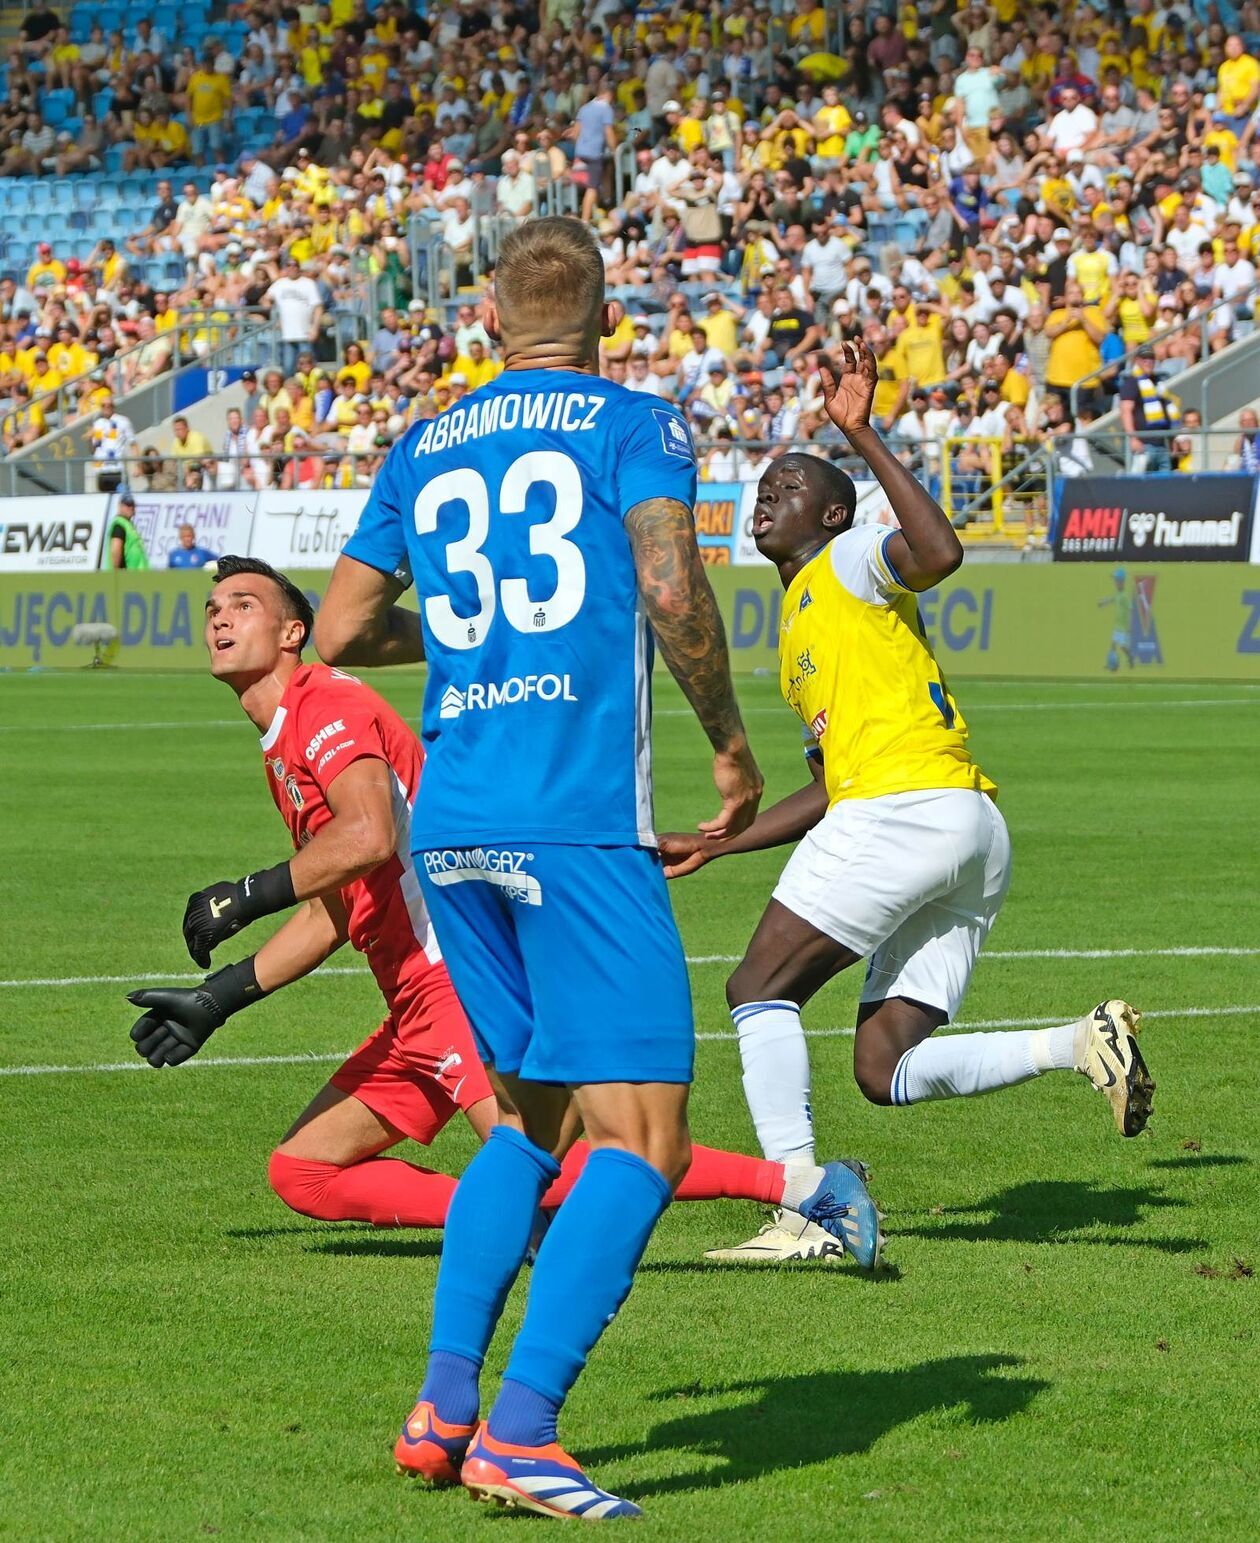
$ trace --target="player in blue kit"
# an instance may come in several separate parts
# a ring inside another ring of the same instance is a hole
[[[556,1442],[556,1414],[596,1341],[625,1298],[648,1238],[688,1162],[687,1092],[692,1073],[693,1033],[687,975],[653,834],[650,754],[651,665],[654,639],[711,740],[721,811],[699,829],[716,840],[748,827],[762,790],[735,700],[721,621],[699,559],[694,532],[695,454],[677,410],[598,378],[598,340],[615,326],[593,233],[571,218],[528,221],[504,242],[484,323],[503,342],[504,374],[438,418],[412,427],[387,459],[317,617],[315,643],[326,661],[367,665],[428,659],[422,734],[428,762],[413,816],[414,863],[441,947],[491,1073],[503,1119],[466,1170],[451,1203],[436,1294],[428,1375],[403,1432],[432,1482],[464,1482],[475,1494],[555,1516],[637,1516],[638,1507],[600,1490]],[[524,1321],[497,1399],[479,1427],[479,1372],[501,1309],[526,1255],[538,1205],[568,1139],[572,1103],[594,1150],[538,1250]],[[823,1169],[804,1205],[841,1238],[857,1214],[873,1230],[874,1206],[849,1167]],[[420,620],[394,603],[411,580],[420,599]]]

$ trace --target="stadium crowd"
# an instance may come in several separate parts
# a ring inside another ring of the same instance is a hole
[[[35,0],[7,62],[0,116],[0,177],[159,176],[147,220],[68,258],[54,228],[27,266],[0,279],[0,433],[8,453],[73,417],[89,417],[94,454],[137,487],[362,485],[407,423],[444,411],[500,369],[474,304],[492,270],[493,230],[542,211],[572,208],[594,223],[623,318],[603,350],[609,377],[685,404],[709,479],[753,479],[783,441],[836,438],[822,411],[819,366],[838,342],[861,334],[879,358],[878,423],[927,474],[976,479],[1054,440],[1065,471],[1089,469],[1088,427],[1115,403],[1122,360],[1141,345],[1148,356],[1126,375],[1133,443],[1152,468],[1194,465],[1194,445],[1153,431],[1179,429],[1174,374],[1250,329],[1260,225],[1260,6],[970,3],[847,4],[842,29],[816,1],[639,5],[459,0],[418,13],[400,0],[236,4],[185,47],[173,6],[74,20]],[[135,436],[118,399],[224,336],[244,310],[277,320],[282,352],[213,435]],[[366,293],[372,305],[351,343],[336,316]],[[449,258],[440,270],[412,258],[437,233]],[[52,92],[72,113],[58,133],[41,113]]]

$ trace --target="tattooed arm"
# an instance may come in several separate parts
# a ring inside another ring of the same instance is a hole
[[[691,704],[714,749],[714,780],[723,804],[716,818],[700,823],[699,830],[714,840],[732,838],[753,822],[764,783],[750,750],[733,689],[723,624],[699,556],[692,512],[685,504],[671,498],[653,498],[634,506],[626,517],[643,604],[665,662]]]

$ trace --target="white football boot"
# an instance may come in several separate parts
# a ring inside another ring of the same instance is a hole
[[[776,1263],[799,1261],[841,1262],[846,1255],[843,1244],[817,1224],[788,1209],[778,1208],[753,1237],[738,1245],[706,1251],[704,1258],[721,1262],[744,1263]]]
[[[1136,1042],[1141,1014],[1123,999],[1109,999],[1082,1018],[1077,1026],[1074,1044],[1074,1064],[1109,1101],[1118,1129],[1126,1137],[1136,1136],[1144,1129],[1151,1114],[1155,1086]]]

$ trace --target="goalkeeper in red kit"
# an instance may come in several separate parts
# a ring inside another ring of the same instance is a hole
[[[225,555],[205,609],[211,674],[231,687],[259,731],[266,783],[294,841],[293,858],[235,881],[216,882],[189,897],[183,932],[193,961],[208,969],[214,949],[258,918],[301,906],[255,954],[210,974],[200,987],[135,990],[128,999],[145,1012],[130,1032],[140,1054],[157,1068],[189,1060],[228,1017],[314,970],[347,941],[364,954],[386,1002],[388,1016],[319,1091],[271,1156],[269,1178],[277,1194],[293,1209],[312,1217],[414,1227],[442,1226],[456,1179],[382,1154],[407,1137],[427,1146],[459,1109],[483,1140],[497,1120],[497,1108],[470,1025],[452,986],[410,862],[410,819],[422,775],[423,751],[412,730],[384,699],[351,675],[301,660],[313,623],[310,601],[288,578],[260,561]],[[787,1181],[782,1164],[694,1146],[692,1166],[676,1194],[679,1199],[739,1198],[780,1205]],[[542,1204],[557,1206],[575,1181],[587,1149],[577,1142]]]

